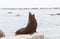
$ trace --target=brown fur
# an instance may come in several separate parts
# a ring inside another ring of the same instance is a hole
[[[4,32],[3,34],[2,30],[0,30],[0,38],[3,37],[5,37]]]
[[[33,16],[30,11],[29,13],[29,18],[27,26],[24,28],[22,28],[15,32],[17,33],[15,33],[16,35],[21,34],[34,34],[32,33],[36,32],[37,25],[37,21],[36,21],[34,13]]]

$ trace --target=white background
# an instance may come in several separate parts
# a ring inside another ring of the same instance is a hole
[[[29,8],[38,7],[36,8],[45,7],[60,7],[60,0],[0,0],[0,8]]]

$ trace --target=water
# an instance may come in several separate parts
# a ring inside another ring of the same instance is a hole
[[[14,35],[16,31],[17,30],[21,28],[21,27],[25,27],[27,25],[28,21],[28,16],[29,12],[28,14],[29,11],[33,14],[34,13],[36,17],[38,23],[37,30],[38,33],[43,33],[45,37],[45,39],[59,39],[60,37],[60,30],[59,32],[60,28],[60,16],[51,16],[50,14],[60,13],[60,9],[44,9],[32,10],[12,10],[0,9],[0,29],[4,32],[6,36]],[[20,14],[20,16],[17,16],[15,15]],[[8,13],[8,12],[12,12],[13,13]]]

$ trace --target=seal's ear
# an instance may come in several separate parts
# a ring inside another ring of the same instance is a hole
[[[33,14],[33,17],[35,17],[35,14]]]

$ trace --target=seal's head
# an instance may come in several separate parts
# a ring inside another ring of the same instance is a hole
[[[29,21],[33,21],[35,18],[35,14],[32,15],[30,11],[29,14]]]

